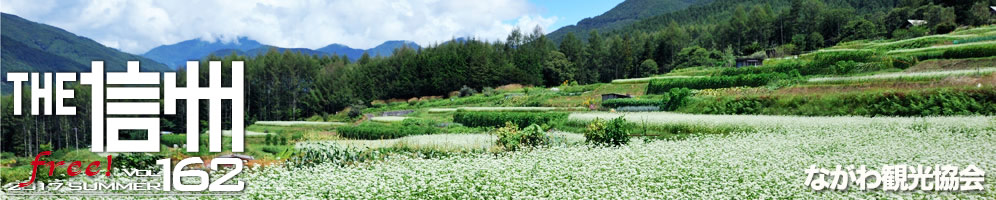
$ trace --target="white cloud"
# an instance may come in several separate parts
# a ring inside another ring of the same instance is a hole
[[[28,0],[1,0],[0,11],[17,15],[27,19],[56,26],[124,51],[139,54],[159,45],[170,44],[194,38],[210,41],[218,40],[229,41],[239,36],[246,36],[262,43],[285,47],[319,48],[332,43],[340,43],[356,48],[369,48],[388,40],[409,40],[425,45],[441,42],[456,37],[470,36],[493,41],[503,39],[516,25],[529,32],[537,25],[546,31],[558,18],[538,15],[539,10],[525,0],[500,0],[478,1],[456,0],[347,0],[319,1],[315,0],[293,1],[260,0],[248,1],[227,0],[213,1],[74,1]]]

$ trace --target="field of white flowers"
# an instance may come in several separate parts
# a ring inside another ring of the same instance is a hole
[[[949,164],[963,166],[974,164],[984,170],[996,169],[996,132],[991,117],[868,118],[862,117],[824,117],[820,118],[759,116],[698,116],[703,121],[714,119],[721,123],[796,125],[728,135],[709,135],[676,141],[654,141],[647,143],[636,140],[631,144],[620,147],[569,146],[544,148],[498,155],[484,154],[428,159],[395,159],[344,167],[328,164],[305,168],[271,167],[249,173],[243,178],[251,185],[246,192],[250,197],[267,198],[307,197],[324,198],[388,198],[442,198],[471,199],[499,197],[573,199],[608,198],[637,199],[725,199],[789,198],[793,199],[888,198],[958,198],[991,199],[996,193],[992,186],[994,176],[987,176],[985,192],[884,192],[880,191],[814,192],[803,186],[805,168],[814,164],[828,168],[834,165],[867,165],[875,169],[884,164]],[[678,115],[672,119],[692,118],[696,116]]]
[[[996,167],[996,118],[981,116],[941,117],[805,117],[783,116],[699,115],[657,112],[624,114],[628,121],[664,124],[679,123],[718,126],[749,126],[755,131],[726,134],[708,134],[681,140],[663,140],[645,141],[634,138],[630,144],[619,147],[598,147],[581,144],[559,145],[509,153],[479,153],[433,158],[404,157],[399,156],[356,164],[327,163],[308,166],[282,165],[256,168],[244,172],[237,179],[245,181],[248,186],[241,196],[227,196],[242,199],[413,199],[489,199],[493,198],[606,199],[861,199],[883,198],[924,199],[996,199],[995,176],[986,176],[983,192],[894,192],[849,190],[844,192],[830,191],[815,192],[802,185],[806,176],[803,170],[814,164],[828,169],[836,165],[866,165],[875,170],[886,164],[939,165],[948,164],[962,166],[973,164],[990,174]],[[455,137],[436,135],[394,140],[429,145],[446,144]],[[596,118],[612,118],[624,115],[616,113],[574,113],[569,120],[587,121]],[[485,144],[492,136],[467,134],[461,136],[475,141],[464,143],[452,143],[471,146]],[[578,138],[570,133],[554,133],[565,137]],[[108,181],[98,178],[93,181]]]

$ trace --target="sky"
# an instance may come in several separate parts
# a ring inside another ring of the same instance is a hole
[[[155,47],[198,38],[205,41],[231,42],[240,37],[247,37],[265,44],[293,48],[318,48],[334,43],[362,49],[371,48],[387,40],[409,40],[424,46],[442,42],[453,38],[470,36],[491,41],[504,39],[513,28],[519,27],[528,33],[538,26],[548,33],[567,25],[572,25],[583,18],[596,16],[612,8],[623,0],[366,0],[310,0],[292,1],[272,0],[162,1],[140,0],[105,0],[97,1],[75,0],[0,0],[0,12],[17,15],[28,20],[55,26],[96,41],[106,46],[135,54],[142,54]]]

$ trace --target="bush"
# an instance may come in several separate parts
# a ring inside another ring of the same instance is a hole
[[[644,99],[622,98],[615,99],[611,99],[601,102],[602,107],[615,108],[631,106],[657,106],[660,104],[660,100],[652,99]]]
[[[814,67],[808,62],[796,59],[788,61],[779,62],[776,64],[770,64],[754,67],[728,68],[724,68],[724,70],[720,71],[720,75],[732,76],[735,75],[756,74],[775,73],[789,73],[794,71],[799,73],[802,75],[812,75],[821,73],[818,68]]]
[[[484,94],[486,96],[491,96],[495,95],[500,94],[500,92],[491,87],[484,87],[482,90],[482,94]]]
[[[318,164],[329,163],[341,166],[354,163],[377,159],[383,156],[378,151],[366,152],[351,147],[343,146],[330,142],[317,142],[313,143],[301,143],[295,146],[299,153],[295,156],[289,158],[288,163],[296,167],[313,166]]]
[[[506,121],[505,126],[494,130],[492,133],[497,136],[496,145],[506,150],[513,151],[526,147],[530,147],[545,144],[546,135],[544,130],[539,125],[533,124],[530,125],[524,129],[519,130],[517,125]]]
[[[769,73],[765,74],[747,74],[731,76],[719,76],[705,77],[683,78],[659,79],[652,80],[648,85],[647,94],[663,94],[669,92],[673,88],[707,89],[723,88],[745,86],[754,87],[766,85],[771,81],[788,78],[788,75],[783,73]]]
[[[130,169],[128,168],[137,169],[155,169],[156,161],[163,158],[161,155],[150,154],[144,153],[121,153],[114,157],[113,165],[114,165],[123,169]]]
[[[315,122],[320,122],[324,121],[324,117],[321,116],[316,114],[306,119],[306,121]]]
[[[401,126],[415,126],[430,127],[434,127],[438,126],[439,122],[430,119],[416,118],[407,118],[401,121]]]
[[[181,147],[186,144],[186,134],[168,134],[166,135],[161,135],[160,142],[162,144],[167,146],[168,147]]]
[[[669,92],[664,94],[660,104],[660,110],[671,111],[675,110],[681,106],[685,104],[687,97],[691,96],[691,90],[687,88],[672,88]]]
[[[461,87],[461,88],[459,91],[459,97],[464,97],[471,96],[477,93],[477,91],[465,85]]]
[[[956,25],[950,22],[947,22],[936,25],[934,28],[934,34],[946,34],[952,32],[956,29]]]
[[[865,63],[861,63],[853,61],[839,61],[830,67],[828,74],[849,74],[869,72],[877,71],[892,67],[889,63],[879,63],[875,62]]]
[[[628,143],[629,137],[625,121],[622,116],[608,121],[597,118],[589,123],[584,133],[587,142],[602,145],[614,145],[616,146]]]
[[[349,118],[357,118],[362,116],[363,115],[362,110],[366,108],[366,106],[360,105],[352,105],[350,108],[350,109],[347,114]]]
[[[896,29],[892,34],[894,39],[904,39],[920,37],[927,35],[928,31],[928,29],[924,26],[916,26],[906,29]]]
[[[276,146],[263,146],[261,150],[264,152],[276,155],[282,153],[280,152],[284,152],[285,148],[284,147]]]
[[[839,51],[818,52],[814,53],[813,63],[810,64],[820,68],[826,68],[836,64],[841,61],[852,61],[860,63],[871,62],[877,55],[876,51],[866,50],[843,50]]]
[[[917,60],[915,57],[907,56],[894,56],[896,57],[891,57],[890,61],[891,67],[897,68],[900,69],[906,69],[913,66],[917,64]]]
[[[523,112],[477,112],[459,111],[454,114],[453,121],[469,127],[494,127],[503,126],[507,122],[512,122],[520,127],[524,127],[533,124],[550,124],[555,121],[563,120],[567,118],[567,113],[545,113]]]
[[[364,123],[357,126],[348,126],[338,127],[337,130],[339,135],[346,138],[357,139],[390,139],[399,138],[411,135],[424,135],[438,133],[439,129],[433,127],[417,126],[391,125],[376,123]]]

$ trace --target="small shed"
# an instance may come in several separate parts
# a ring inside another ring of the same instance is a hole
[[[627,94],[608,93],[607,94],[603,94],[601,95],[602,101],[609,100],[609,99],[626,98],[631,98],[634,96]]]
[[[754,58],[742,57],[740,58],[736,58],[736,67],[738,68],[748,66],[759,66],[763,65],[764,58]]]
[[[928,22],[924,20],[920,20],[910,19],[912,20],[907,20],[907,22],[905,25],[905,27],[912,27],[926,25],[927,23]]]

